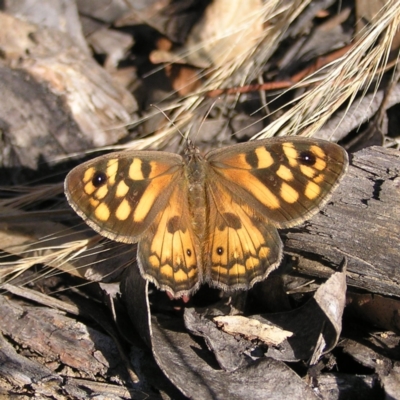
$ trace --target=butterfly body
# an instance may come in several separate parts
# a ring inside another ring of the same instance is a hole
[[[346,170],[348,162],[346,152],[337,145],[320,140],[286,137],[249,142],[212,151],[204,157],[189,143],[185,157],[170,153],[151,151],[131,151],[108,154],[76,167],[66,178],[65,189],[68,200],[76,212],[95,230],[108,238],[127,243],[138,243],[137,260],[142,276],[177,297],[193,293],[204,282],[224,290],[248,289],[268,275],[280,263],[282,256],[282,243],[276,229],[294,226],[311,217],[324,205]]]
[[[195,235],[200,243],[204,241],[205,237],[207,214],[207,208],[205,196],[206,186],[206,165],[204,157],[199,153],[198,149],[189,143],[187,151],[184,158],[185,160],[184,168],[185,174],[185,180],[188,186],[187,191],[188,201],[191,217],[191,221]]]

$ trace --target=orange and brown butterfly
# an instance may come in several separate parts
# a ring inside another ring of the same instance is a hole
[[[300,224],[315,214],[324,206],[346,170],[348,163],[347,153],[338,145],[326,141],[297,137],[284,137],[247,142],[215,150],[204,156],[189,142],[185,156],[160,151],[127,151],[108,154],[80,165],[70,172],[65,181],[65,193],[72,208],[98,233],[113,240],[126,243],[138,243],[137,260],[142,276],[177,298],[195,292],[203,282],[226,291],[251,288],[255,283],[262,280],[279,265],[282,257],[282,243],[276,228],[287,228]]]

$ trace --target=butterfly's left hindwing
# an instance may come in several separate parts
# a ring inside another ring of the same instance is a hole
[[[114,240],[129,243],[137,242],[140,237],[148,228],[160,211],[164,209],[169,200],[171,194],[178,182],[184,178],[183,160],[179,155],[158,152],[132,151],[128,152],[115,153],[100,157],[80,165],[71,171],[68,175],[65,182],[65,190],[69,203],[80,216],[95,230],[102,235]]]
[[[218,180],[208,179],[206,185],[206,189],[210,212],[208,224],[208,234],[204,244],[204,264],[206,279],[210,285],[228,290],[245,289],[252,287],[255,283],[264,279],[271,271],[277,267],[282,257],[282,244],[277,229],[265,218],[258,214],[246,204],[231,195]]]

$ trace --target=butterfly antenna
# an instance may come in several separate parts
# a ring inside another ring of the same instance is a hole
[[[197,136],[201,130],[206,120],[210,114],[215,105],[220,98],[216,98],[211,105],[203,118],[199,127],[197,131],[194,136],[193,141],[195,144]]]
[[[184,135],[179,128],[175,123],[175,122],[170,119],[169,117],[161,108],[154,104],[150,104],[150,107],[154,107],[156,109],[169,121],[171,125],[175,127],[183,139],[187,141],[188,140]]]

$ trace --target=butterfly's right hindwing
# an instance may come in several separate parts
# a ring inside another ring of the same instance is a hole
[[[177,297],[190,294],[198,288],[202,280],[202,273],[201,252],[197,236],[193,233],[192,217],[189,211],[188,196],[188,186],[186,181],[180,181],[176,186],[167,203],[156,217],[154,221],[141,239],[138,246],[138,263],[143,276],[161,288],[172,293]]]

